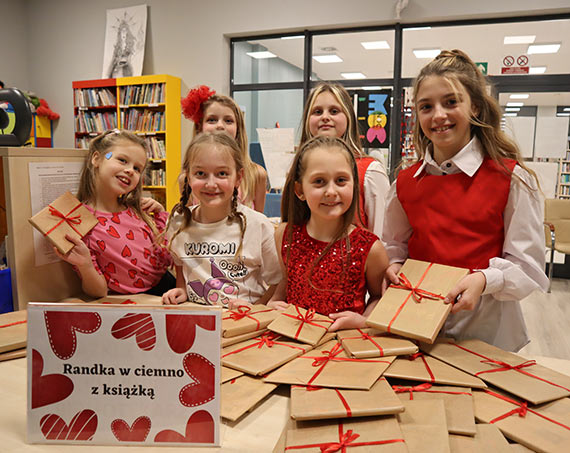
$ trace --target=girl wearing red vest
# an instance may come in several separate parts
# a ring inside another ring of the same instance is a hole
[[[311,138],[317,136],[329,136],[341,138],[349,145],[356,159],[358,171],[359,187],[359,211],[355,218],[355,223],[371,231],[381,238],[384,215],[385,198],[389,188],[389,180],[383,165],[378,161],[365,155],[362,149],[358,125],[351,98],[345,88],[338,84],[326,83],[320,83],[310,94],[303,113],[302,124],[303,129],[299,149]]]
[[[290,304],[314,310],[335,320],[328,330],[365,327],[365,320],[380,298],[382,280],[388,264],[388,257],[376,234],[351,224],[359,206],[356,162],[349,146],[341,139],[325,136],[312,138],[297,153],[287,177],[283,192],[282,209],[282,222],[275,234],[280,260],[286,278],[278,286],[268,305],[273,308],[284,309]],[[371,295],[367,304],[366,297],[367,292]]]
[[[457,339],[477,338],[507,350],[517,351],[529,341],[519,301],[536,289],[546,290],[549,282],[544,273],[545,260],[543,220],[543,204],[535,174],[524,165],[518,148],[500,129],[501,110],[496,100],[487,94],[485,78],[467,55],[460,50],[444,51],[422,69],[414,84],[414,100],[416,111],[414,142],[420,161],[401,172],[388,193],[383,237],[391,264],[386,273],[385,283],[398,282],[396,274],[407,257],[474,270],[446,296],[446,303],[454,303],[451,313],[442,332]]]

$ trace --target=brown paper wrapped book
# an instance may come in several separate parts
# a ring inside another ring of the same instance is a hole
[[[480,379],[453,367],[439,360],[421,353],[417,353],[409,356],[398,357],[384,373],[386,377],[398,378],[408,380],[412,380],[442,384],[476,388],[486,388],[486,384]]]
[[[230,310],[224,313],[222,317],[222,336],[227,338],[265,329],[279,314],[279,312],[270,308],[265,305],[257,305],[251,306],[241,305],[234,310]]]
[[[18,310],[20,311],[11,312],[0,315],[0,353],[16,350],[26,347],[27,337],[27,310]]]
[[[227,420],[236,421],[277,388],[278,385],[264,382],[259,378],[255,378],[244,375],[228,382],[223,383],[221,387],[221,416]]]
[[[378,379],[394,359],[394,357],[389,357],[369,359],[357,359],[349,357],[339,342],[331,341],[295,359],[268,375],[265,380],[269,382],[282,383],[297,385],[308,385],[325,387],[368,390]]]
[[[388,383],[384,378],[380,378],[369,390],[352,390],[305,386],[291,386],[291,417],[297,420],[319,420],[333,418],[354,417],[395,414],[403,411],[405,408]]]
[[[404,401],[405,411],[396,416],[403,434],[407,448],[409,453],[449,453],[449,438],[444,405],[442,400],[437,400],[415,401]]]
[[[445,386],[432,386],[429,382],[414,386],[404,386],[394,385],[393,388],[403,401],[410,400],[416,400],[420,401],[438,399],[443,399],[448,429],[449,433],[470,436],[474,436],[476,433],[475,416],[474,418],[472,393],[470,388]]]
[[[75,246],[65,238],[66,234],[74,237],[80,239],[88,233],[93,228],[97,225],[98,221],[94,215],[80,202],[70,192],[66,192],[55,200],[49,205],[29,219],[29,222],[47,238],[62,254],[66,254]]]
[[[258,337],[267,332],[267,329],[262,329],[262,330],[250,332],[248,333],[242,334],[232,337],[227,338],[223,337],[221,339],[221,347],[223,348],[239,343],[243,342],[249,339]]]
[[[478,377],[491,384],[534,404],[538,404],[550,401],[570,395],[570,377],[537,364],[534,360],[528,360],[516,354],[504,351],[480,340],[467,340],[456,343],[449,339],[442,340],[433,345],[421,345],[421,348],[431,355],[456,367]]]
[[[307,310],[303,308],[292,305],[285,310],[268,325],[268,329],[272,331],[304,343],[315,346],[325,334],[333,321],[326,316],[317,313],[313,310]]]
[[[475,424],[476,432],[475,436],[469,436],[450,434],[449,439],[451,453],[479,453],[483,452],[494,453],[513,453],[508,442],[496,426],[489,424]]]
[[[398,334],[405,337],[433,343],[451,309],[451,304],[445,304],[443,300],[445,296],[456,284],[462,278],[468,274],[469,270],[409,259],[402,266],[399,274],[400,284],[390,286],[365,322],[370,326],[386,332]]]
[[[316,421],[294,422],[295,427],[287,432],[286,445],[286,451],[303,452],[336,452],[353,451],[397,453],[406,453],[407,451],[399,425],[394,417],[386,416],[384,417],[371,417],[355,419],[347,419],[323,421]]]
[[[570,445],[570,398],[564,398],[530,408],[527,403],[497,391],[473,391],[475,415],[479,421],[496,425],[506,437],[523,445],[534,451],[549,453],[567,453]]]
[[[251,375],[262,375],[286,363],[311,349],[311,346],[304,344],[295,342],[270,332],[256,338],[222,349],[221,359],[222,365],[242,371]]]
[[[408,339],[400,338],[369,328],[363,329],[354,329],[338,331],[337,335],[345,350],[354,357],[359,358],[365,358],[389,356],[413,354],[418,351],[418,347]]]
[[[236,370],[223,366],[221,368],[220,378],[220,382],[223,383],[230,381],[239,377],[243,375],[244,373],[240,371]]]

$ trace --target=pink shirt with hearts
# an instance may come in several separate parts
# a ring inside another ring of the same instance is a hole
[[[83,239],[90,251],[95,269],[105,277],[109,290],[121,294],[132,294],[144,292],[158,284],[167,269],[173,263],[171,257],[167,250],[154,244],[154,236],[149,226],[130,208],[120,212],[111,213],[96,211],[88,206],[86,207],[95,215],[99,222]],[[164,211],[154,217],[157,228],[160,232],[164,230],[168,216],[168,212]]]

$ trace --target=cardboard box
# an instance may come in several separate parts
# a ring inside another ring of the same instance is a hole
[[[328,330],[333,321],[326,316],[317,313],[313,310],[307,310],[303,308],[292,305],[275,318],[268,326],[269,330],[296,340],[305,343],[315,346]]]
[[[420,353],[409,356],[398,357],[383,374],[387,377],[450,385],[460,386],[474,388],[486,388],[486,384],[480,379],[453,367],[439,360],[429,356]]]
[[[404,407],[398,397],[384,378],[380,378],[369,390],[358,390],[336,389],[320,387],[292,386],[291,391],[291,417],[297,420],[318,420],[334,418],[395,414],[403,411]]]
[[[282,383],[297,385],[309,385],[326,387],[369,390],[395,358],[389,357],[369,359],[357,359],[349,357],[338,342],[330,341],[295,359],[268,375],[265,380],[269,382]]]
[[[350,353],[353,357],[360,358],[364,358],[390,356],[412,354],[418,351],[418,346],[406,339],[383,333],[371,328],[354,329],[338,331],[337,335],[345,350]]]
[[[242,305],[233,310],[229,310],[222,315],[222,337],[234,337],[239,335],[262,330],[278,316],[279,312],[270,308],[265,305],[258,305],[250,306]]]
[[[421,344],[421,348],[431,355],[455,367],[470,373],[487,382],[534,404],[538,404],[558,399],[570,395],[570,377],[540,365],[519,355],[499,349],[480,340],[466,340],[457,343],[449,339],[440,340],[432,346]]]
[[[475,417],[481,422],[493,424],[508,438],[525,446],[534,451],[553,453],[566,453],[570,444],[570,398],[564,398],[530,408],[527,403],[498,391],[473,391]]]
[[[384,294],[366,321],[367,325],[380,330],[423,341],[432,344],[451,311],[451,304],[444,304],[443,299],[446,295],[469,271],[465,269],[408,259],[401,268],[399,275],[401,280],[400,285],[391,285]]]
[[[66,254],[75,246],[65,238],[66,234],[79,239],[83,237],[92,229],[97,225],[98,221],[94,215],[80,202],[70,192],[66,192],[55,200],[49,205],[28,220],[29,222],[47,238],[62,254]]]

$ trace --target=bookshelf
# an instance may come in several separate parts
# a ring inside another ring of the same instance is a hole
[[[558,186],[557,194],[557,198],[564,199],[570,199],[570,149],[567,148],[565,158],[560,159],[559,163]]]
[[[181,165],[181,82],[179,78],[168,75],[151,75],[144,76],[74,82],[75,139],[76,147],[81,148],[88,147],[89,140],[108,129],[116,128],[129,130],[145,138],[149,149],[149,160],[143,178],[143,190],[170,210],[179,199],[179,192],[177,180]]]

